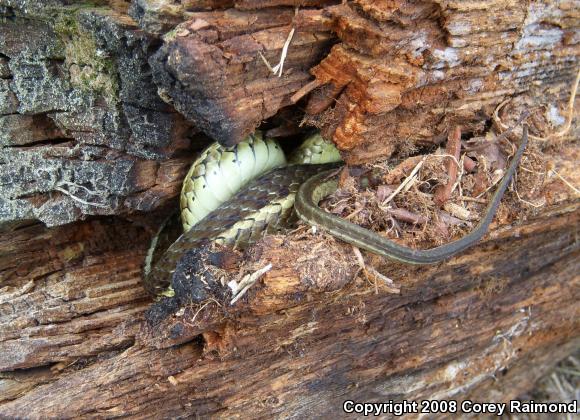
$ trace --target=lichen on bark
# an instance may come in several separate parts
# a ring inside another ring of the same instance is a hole
[[[108,52],[99,48],[92,34],[80,26],[78,14],[80,10],[90,9],[90,5],[67,10],[59,14],[54,21],[53,28],[61,40],[64,46],[65,65],[70,75],[70,80],[72,85],[84,91],[92,92],[102,96],[111,105],[118,100],[119,83],[117,70],[114,62],[109,56]]]
[[[85,2],[17,0],[0,0],[0,9],[3,19],[0,29],[0,98],[5,99],[0,107],[0,222],[38,219],[51,226],[67,223],[95,214],[121,214],[138,209],[155,209],[177,194],[181,168],[185,170],[188,160],[172,158],[178,151],[187,147],[196,129],[157,95],[147,60],[151,50],[156,48],[156,40],[140,31],[128,16],[110,7],[108,2]],[[171,170],[158,172],[166,180],[160,188],[154,188],[161,157]]]

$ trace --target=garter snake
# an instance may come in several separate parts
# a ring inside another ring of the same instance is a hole
[[[409,264],[429,264],[438,262],[448,258],[464,250],[479,241],[486,233],[512,177],[515,172],[527,144],[528,136],[528,127],[524,125],[522,140],[507,170],[492,197],[486,209],[483,217],[472,231],[459,239],[437,247],[425,250],[417,250],[399,245],[373,232],[324,211],[318,205],[321,199],[329,195],[337,189],[337,180],[325,180],[329,174],[324,172],[314,176],[302,184],[296,197],[295,208],[300,218],[310,224],[321,227],[336,237],[358,247],[385,257]]]
[[[275,169],[251,182],[241,190],[191,226],[187,215],[183,217],[184,225],[187,230],[176,242],[172,244],[154,268],[145,276],[144,283],[148,291],[156,295],[163,294],[170,286],[172,273],[181,255],[187,250],[212,240],[218,243],[235,246],[254,242],[264,232],[279,228],[291,216],[293,206],[298,216],[307,223],[321,228],[347,243],[391,259],[411,264],[432,264],[446,259],[477,243],[486,233],[525,149],[528,138],[528,128],[525,124],[520,144],[487,207],[484,216],[470,233],[457,240],[432,249],[418,250],[399,245],[373,232],[324,211],[317,204],[338,188],[338,181],[329,175],[328,165],[309,165],[297,164]],[[182,217],[187,204],[182,195]],[[187,178],[195,177],[193,170]],[[273,163],[274,167],[282,164]]]
[[[209,242],[236,247],[244,247],[260,238],[264,232],[273,232],[287,225],[292,216],[295,196],[301,183],[323,170],[335,166],[340,159],[340,155],[334,146],[324,141],[320,135],[314,135],[306,139],[302,144],[289,158],[289,166],[279,144],[271,139],[263,138],[260,132],[256,132],[243,142],[232,148],[224,148],[216,143],[207,148],[193,164],[184,181],[180,201],[180,211],[184,232],[167,250],[153,267],[148,269],[153,252],[152,248],[146,260],[144,283],[146,290],[155,295],[171,295],[171,278],[179,260],[185,252]]]

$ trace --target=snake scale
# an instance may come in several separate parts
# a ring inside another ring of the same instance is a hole
[[[314,136],[296,151],[290,160],[291,165],[285,167],[285,159],[277,143],[263,138],[259,133],[250,137],[248,141],[231,149],[224,149],[218,144],[209,147],[193,165],[185,180],[181,198],[181,214],[185,232],[174,242],[144,279],[145,288],[154,295],[161,295],[170,289],[172,274],[179,259],[188,250],[210,241],[231,246],[243,246],[255,241],[265,232],[279,229],[291,217],[293,207],[301,219],[310,224],[322,228],[338,238],[358,247],[391,259],[411,264],[427,264],[439,262],[456,254],[478,242],[485,234],[496,212],[502,197],[514,174],[527,144],[528,128],[525,124],[521,142],[487,207],[484,216],[470,233],[457,240],[438,247],[426,250],[417,250],[399,245],[375,233],[322,210],[317,203],[337,189],[339,182],[330,175],[329,164],[317,164],[310,147],[314,146],[316,157],[329,161],[338,161],[338,151],[323,148],[320,136]],[[216,178],[217,185],[225,186],[209,195],[209,180]],[[259,178],[252,180],[242,170],[243,166],[249,167],[252,175]],[[205,200],[200,210],[193,208],[193,202]],[[243,186],[238,193],[233,192],[236,186]],[[307,162],[315,164],[299,164],[295,162]]]

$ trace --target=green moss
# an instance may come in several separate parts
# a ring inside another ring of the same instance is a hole
[[[95,40],[90,32],[84,30],[79,24],[79,12],[95,7],[89,3],[62,11],[55,19],[53,29],[60,38],[64,46],[64,54],[65,64],[69,71],[71,84],[82,91],[102,95],[108,103],[116,102],[118,98],[119,83],[117,69],[115,63],[97,48]]]
[[[163,37],[164,41],[168,42],[174,40],[181,29],[180,26],[177,26],[164,34]]]

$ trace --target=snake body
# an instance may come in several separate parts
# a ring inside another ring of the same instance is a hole
[[[290,165],[286,167],[286,159],[279,145],[275,140],[265,138],[258,132],[232,148],[224,148],[216,143],[207,148],[192,165],[184,181],[180,200],[181,216],[184,232],[167,250],[156,264],[145,273],[144,282],[145,288],[154,295],[171,294],[171,278],[179,259],[188,250],[209,242],[243,248],[259,239],[264,233],[274,231],[286,225],[292,213],[296,194],[300,185],[314,175],[333,166],[332,162],[340,161],[340,155],[335,147],[324,141],[320,135],[314,135],[306,139],[288,158]],[[234,191],[241,186],[239,192]]]
[[[244,246],[257,240],[263,233],[277,229],[287,221],[294,207],[299,217],[308,223],[319,227],[346,242],[388,258],[412,264],[428,264],[438,262],[450,257],[476,243],[486,232],[496,212],[502,197],[517,167],[527,144],[527,126],[524,125],[522,140],[503,178],[492,197],[484,216],[473,231],[458,240],[427,250],[417,250],[399,245],[377,234],[324,211],[318,207],[319,201],[337,189],[338,180],[330,178],[329,165],[317,164],[322,160],[336,161],[339,157],[337,150],[327,148],[319,136],[312,137],[294,153],[290,160],[293,164],[283,168],[285,159],[276,154],[280,147],[273,141],[262,138],[259,134],[249,139],[248,143],[236,146],[240,150],[224,149],[216,145],[210,147],[193,165],[184,183],[181,199],[182,219],[185,231],[169,248],[150,272],[143,278],[146,289],[157,296],[170,290],[171,278],[180,257],[188,250],[210,241],[231,246]],[[272,167],[276,168],[252,181],[238,170],[244,165],[259,174]],[[225,180],[232,184],[248,184],[240,191],[234,194],[231,188],[217,187]],[[193,206],[213,191],[213,195],[199,210]],[[229,166],[233,166],[233,173],[223,171]],[[211,185],[211,177],[220,183]],[[315,163],[309,165],[299,164],[295,162]],[[223,188],[216,192],[214,188]]]
[[[255,132],[244,141],[232,148],[225,148],[217,143],[210,145],[192,165],[184,180],[180,198],[181,217],[184,231],[187,231],[222,204],[231,199],[233,195],[251,180],[275,168],[286,165],[286,159],[282,150],[276,141],[268,138],[264,139],[261,132]]]

